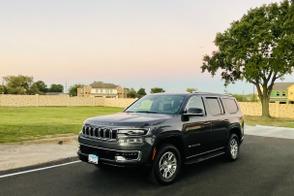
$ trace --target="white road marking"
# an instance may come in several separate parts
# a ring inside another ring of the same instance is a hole
[[[40,168],[28,170],[23,171],[19,172],[12,173],[3,175],[0,175],[0,180],[1,178],[5,178],[7,177],[19,175],[23,174],[30,173],[34,172],[39,171],[50,169],[58,167],[60,167],[73,164],[81,162],[80,160],[76,160],[78,161],[74,161],[66,163],[56,165]]]

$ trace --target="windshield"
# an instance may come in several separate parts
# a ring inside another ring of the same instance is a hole
[[[136,102],[125,111],[126,112],[147,113],[156,113],[169,114],[173,114],[178,113],[185,98],[185,96],[183,95],[149,95],[142,98]]]

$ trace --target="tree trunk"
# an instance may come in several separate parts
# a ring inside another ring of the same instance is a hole
[[[263,95],[265,96],[261,99],[262,109],[262,117],[266,118],[270,118],[271,116],[270,117],[269,106],[269,96]]]

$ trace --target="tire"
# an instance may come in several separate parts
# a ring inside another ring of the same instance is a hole
[[[171,184],[171,183],[175,182],[180,172],[181,166],[181,156],[179,150],[173,145],[164,145],[159,148],[152,166],[152,172],[151,174],[153,179],[160,184],[165,185]]]
[[[234,161],[238,159],[239,157],[240,144],[239,140],[240,141],[238,136],[234,133],[230,135],[227,145],[226,150],[226,159],[230,161]]]

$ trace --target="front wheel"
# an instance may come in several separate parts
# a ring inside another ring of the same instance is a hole
[[[164,185],[173,183],[176,179],[179,173],[181,165],[181,158],[179,150],[174,146],[172,145],[165,145],[161,147],[160,147],[156,156],[155,159],[152,169],[152,175],[153,175],[157,182]]]
[[[235,134],[231,134],[231,135],[227,144],[226,151],[226,156],[229,161],[234,161],[238,159],[239,157],[239,147],[240,145],[238,136]]]

